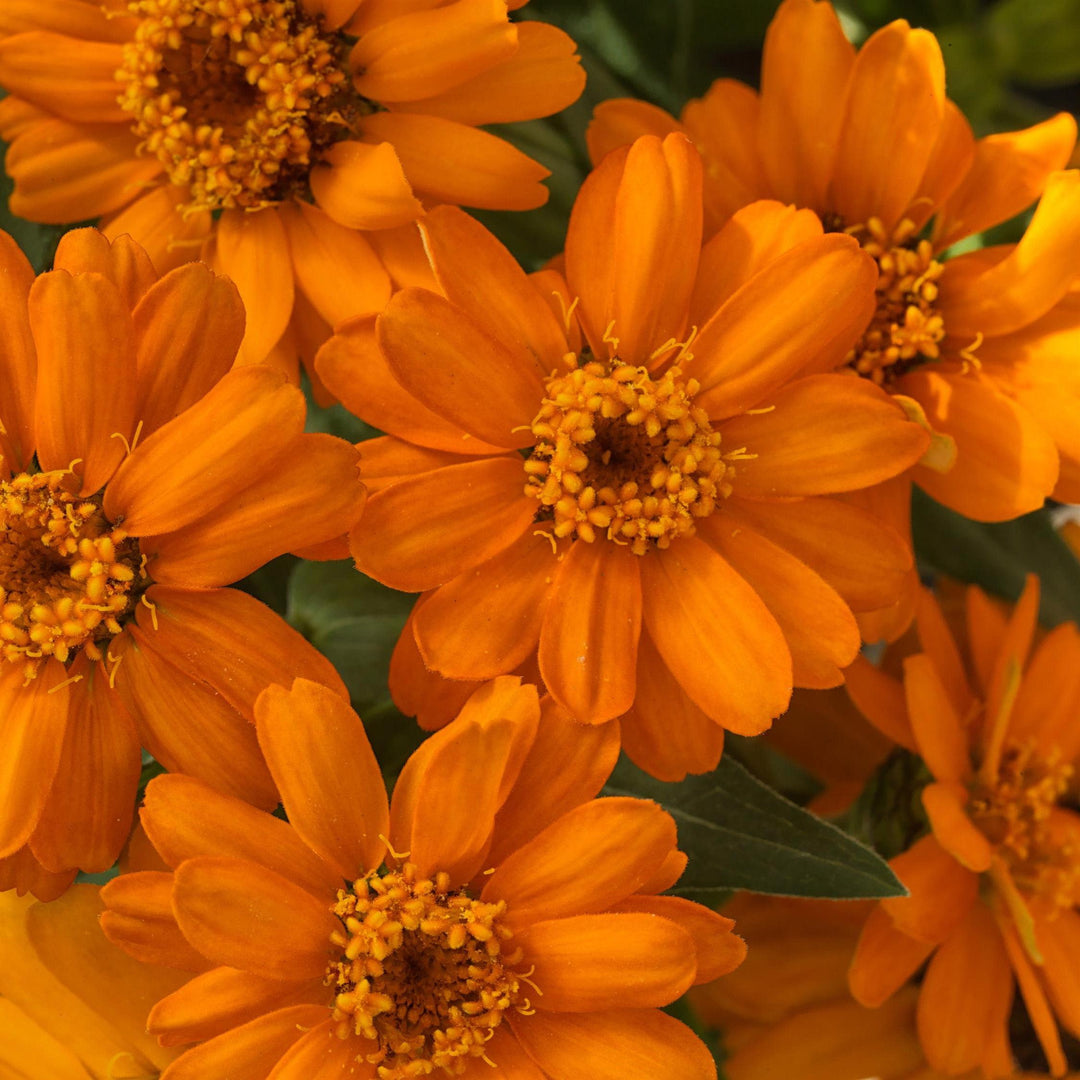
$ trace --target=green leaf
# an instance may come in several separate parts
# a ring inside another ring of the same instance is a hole
[[[679,846],[689,857],[688,867],[672,892],[705,903],[720,901],[732,889],[777,895],[834,899],[873,899],[905,895],[904,889],[884,860],[841,830],[785,799],[725,755],[715,773],[690,777],[678,784],[665,784],[648,776],[624,760],[619,763],[604,794],[652,798],[673,815],[678,827]]]
[[[1027,573],[1038,573],[1042,584],[1041,621],[1049,627],[1065,621],[1080,621],[1080,563],[1051,524],[1047,510],[1040,510],[1009,522],[988,524],[971,521],[944,507],[916,487],[912,507],[912,531],[919,564],[925,571],[944,574],[981,587],[991,593],[1013,600],[1020,595]]]
[[[1034,86],[1047,86],[1071,82],[1080,77],[1080,0],[1003,0],[991,9],[986,20],[988,36],[1000,64],[1008,74],[1023,83]]]

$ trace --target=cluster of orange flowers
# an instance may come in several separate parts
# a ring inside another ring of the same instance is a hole
[[[701,1018],[724,1031],[729,1080],[1063,1076],[1079,1066],[1080,903],[1080,634],[1071,623],[1040,632],[1035,578],[1011,613],[975,588],[940,602],[920,584],[911,547],[911,485],[977,522],[1005,522],[1080,491],[1080,172],[1067,168],[1078,134],[1071,116],[979,140],[946,93],[941,49],[932,34],[894,21],[854,49],[826,0],[783,0],[766,36],[760,91],[723,78],[677,118],[641,100],[603,102],[586,133],[593,166],[572,207],[562,253],[532,274],[464,208],[525,211],[546,201],[545,168],[484,127],[552,115],[576,101],[586,78],[566,33],[515,13],[527,0],[4,0],[0,6],[0,122],[15,214],[43,224],[99,223],[66,233],[40,277],[5,233],[0,245],[0,1077],[70,1080],[401,1080],[444,1075],[472,1080],[711,1080],[717,1064],[697,1033],[663,1009],[688,992]],[[910,798],[888,810],[902,840],[883,853],[907,893],[874,903],[739,898],[725,915],[672,892],[687,865],[671,814],[651,800],[602,792],[620,754],[665,783],[718,768],[726,732],[756,737],[781,717],[775,743],[831,784],[813,807],[835,817],[899,760],[915,774]],[[429,733],[388,789],[342,674],[281,616],[235,584],[282,555],[343,560],[388,588],[419,594],[389,663],[393,702]],[[356,444],[307,430],[303,380],[320,406],[337,402],[383,434]],[[1018,244],[953,247],[1038,203]],[[143,783],[144,750],[167,772]],[[890,642],[872,664],[862,643]],[[102,888],[75,879],[114,870]]]

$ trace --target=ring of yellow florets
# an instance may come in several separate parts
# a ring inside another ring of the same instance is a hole
[[[124,46],[122,67],[117,71],[121,107],[132,116],[140,152],[156,156],[165,167],[170,183],[190,189],[192,209],[259,208],[307,190],[307,176],[324,148],[348,133],[349,114],[372,111],[351,89],[339,55],[345,40],[320,34],[318,25],[299,10],[296,0],[129,0],[128,11],[140,19],[133,41]]]
[[[343,930],[332,935],[332,943],[344,951],[341,959],[329,964],[326,981],[334,989],[333,1016],[340,1039],[359,1037],[367,1042],[356,1058],[377,1066],[379,1080],[408,1080],[441,1069],[451,1076],[461,1075],[471,1057],[485,1057],[486,1047],[507,1010],[531,1011],[520,990],[527,977],[510,969],[521,960],[521,949],[507,949],[512,933],[501,921],[506,902],[484,903],[450,887],[449,876],[440,872],[431,879],[421,877],[412,863],[384,874],[373,872],[339,893],[333,912],[342,920]]]
[[[0,484],[0,655],[5,661],[25,664],[26,679],[34,678],[41,663],[51,656],[65,664],[79,647],[94,661],[104,658],[99,644],[122,630],[121,620],[135,604],[137,587],[145,578],[137,542],[106,520],[98,497],[81,498],[69,490],[70,472],[22,473]]]
[[[540,501],[543,515],[552,517],[552,536],[593,542],[600,533],[641,555],[652,547],[666,548],[674,537],[693,534],[695,520],[711,514],[731,490],[731,466],[720,453],[720,433],[712,430],[706,412],[692,403],[700,385],[694,380],[683,381],[678,366],[655,379],[644,368],[613,361],[590,361],[568,373],[548,378],[545,399],[530,428],[537,440],[525,464],[527,493]]]
[[[870,324],[848,357],[847,362],[857,373],[880,385],[886,384],[919,364],[940,358],[940,344],[945,336],[944,320],[936,308],[943,265],[934,256],[929,240],[912,241],[915,225],[905,218],[890,237],[877,218],[871,218],[867,225],[855,232],[863,233],[862,246],[878,263],[877,307]]]
[[[1029,743],[1008,745],[1003,751],[996,780],[993,784],[977,782],[973,788],[969,809],[970,816],[1008,866],[1014,882],[1025,897],[1042,905],[1048,914],[1074,906],[1080,898],[1080,847],[1054,833],[1051,822],[1054,810],[1068,791],[1075,770],[1056,751],[1046,756],[1036,754],[1034,746]]]

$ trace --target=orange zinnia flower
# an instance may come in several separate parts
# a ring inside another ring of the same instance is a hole
[[[392,434],[360,448],[374,494],[351,544],[360,570],[397,589],[434,591],[416,610],[412,630],[426,666],[454,679],[488,679],[538,656],[539,674],[556,700],[582,721],[598,724],[623,714],[626,750],[645,768],[667,779],[716,766],[724,729],[757,734],[786,708],[793,685],[838,686],[860,640],[849,604],[862,609],[892,598],[911,560],[897,534],[830,496],[880,482],[917,461],[929,439],[882,390],[867,381],[801,373],[849,349],[872,307],[873,262],[849,236],[824,236],[813,214],[757,203],[701,250],[701,160],[685,138],[645,139],[606,160],[585,183],[574,208],[567,237],[566,280],[550,269],[531,282],[495,238],[457,209],[439,208],[421,226],[442,295],[416,288],[400,291],[377,319],[356,320],[325,346],[316,363],[325,382],[352,409]]]
[[[880,1004],[932,955],[919,992],[917,1027],[927,1058],[935,1068],[952,1075],[978,1067],[990,1078],[1012,1073],[1007,1024],[1016,981],[1053,1075],[1064,1075],[1066,1064],[1056,1022],[1080,1037],[1080,815],[1066,805],[1076,793],[1075,763],[1080,756],[1080,727],[1075,722],[1080,699],[1080,635],[1071,623],[1052,630],[1029,658],[1038,604],[1038,584],[1033,577],[1008,619],[974,587],[968,593],[968,641],[975,677],[972,682],[939,608],[928,597],[921,606],[919,628],[925,652],[905,659],[903,685],[881,673],[861,672],[855,696],[870,720],[922,757],[933,778],[921,795],[931,831],[890,863],[912,895],[882,902],[866,922],[851,973],[852,992],[866,1005]]]
[[[200,255],[237,284],[249,316],[243,356],[257,363],[280,341],[283,363],[309,356],[342,318],[381,309],[390,294],[392,277],[409,277],[411,258],[393,229],[420,216],[423,202],[528,210],[546,202],[545,168],[477,125],[533,119],[560,110],[580,96],[585,80],[570,38],[552,26],[532,21],[513,25],[507,15],[527,0],[109,0],[101,5],[69,0],[5,0],[0,11],[0,82],[11,94],[0,106],[0,136],[11,143],[6,164],[15,182],[11,211],[34,221],[60,224],[99,216],[109,237],[128,233],[146,247],[159,270]]]
[[[330,690],[305,680],[267,689],[256,704],[257,735],[283,799],[289,824],[183,776],[151,780],[141,818],[151,840],[172,871],[123,874],[105,887],[104,932],[135,957],[199,973],[153,1008],[147,1023],[166,1045],[200,1042],[167,1069],[162,1080],[269,1074],[275,1080],[399,1079],[436,1074],[473,1078],[643,1080],[656,1076],[703,1080],[716,1075],[710,1054],[688,1028],[658,1010],[693,985],[737,967],[745,952],[730,920],[686,899],[656,894],[674,884],[685,865],[671,817],[652,802],[628,798],[593,799],[615,764],[619,740],[607,728],[588,731],[589,750],[568,763],[556,750],[572,720],[532,686],[505,676],[477,690],[455,722],[425,742],[400,772],[390,804],[359,717]]]
[[[873,34],[858,52],[848,43],[830,4],[813,0],[784,0],[766,35],[760,93],[729,79],[718,80],[703,99],[687,104],[681,123],[654,106],[624,99],[600,104],[588,136],[594,159],[644,132],[683,131],[694,139],[707,163],[706,218],[713,230],[753,199],[774,198],[816,211],[829,229],[854,234],[879,265],[877,314],[841,363],[900,397],[939,435],[928,457],[904,479],[874,493],[874,503],[906,530],[911,480],[963,515],[980,520],[1005,520],[1040,507],[1046,496],[1080,502],[1080,377],[1075,359],[1080,333],[1080,291],[1072,287],[1080,273],[1080,172],[1062,172],[1076,140],[1076,121],[1066,113],[1026,130],[975,139],[966,120],[945,94],[944,66],[937,40],[899,19]],[[1041,195],[1042,199],[1022,241],[944,259],[948,246],[1017,214]],[[908,604],[874,629],[896,636],[908,622],[918,582],[912,574]]]
[[[134,961],[115,950],[102,936],[98,923],[102,907],[96,885],[77,884],[60,900],[45,905],[9,892],[0,893],[0,1057],[0,1075],[6,1080],[154,1080],[178,1052],[161,1046],[145,1031],[145,1014],[154,1000],[178,987],[184,978],[174,970]]]
[[[318,544],[349,529],[362,496],[354,447],[330,436],[303,434],[305,404],[301,392],[265,366],[231,368],[243,329],[243,309],[233,286],[196,263],[157,278],[145,253],[124,237],[113,244],[90,229],[68,233],[59,244],[54,271],[37,278],[11,239],[0,233],[0,317],[3,323],[0,383],[0,669],[0,885],[55,896],[82,869],[101,872],[112,865],[130,829],[143,745],[166,767],[182,769],[261,805],[273,805],[276,796],[249,723],[256,694],[281,673],[308,675],[346,693],[332,666],[274,613],[243,592],[222,588],[287,550]]]

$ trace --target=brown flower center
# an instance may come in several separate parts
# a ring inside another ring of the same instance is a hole
[[[115,75],[122,89],[118,102],[133,118],[133,132],[141,139],[140,152],[156,156],[164,166],[171,183],[190,189],[192,209],[261,208],[298,194],[306,195],[309,171],[328,147],[349,134],[350,121],[373,108],[352,91],[342,60],[348,45],[342,34],[324,34],[295,0],[129,0],[128,11],[141,19],[133,42],[125,45],[123,63]]]
[[[601,534],[641,555],[653,547],[667,548],[674,537],[693,534],[695,520],[711,514],[731,491],[732,464],[741,453],[721,455],[719,432],[713,431],[705,411],[692,403],[700,385],[694,379],[684,380],[678,366],[653,379],[647,370],[614,360],[590,361],[568,373],[550,376],[542,406],[530,428],[537,440],[525,464],[527,494],[539,499],[542,518],[551,518],[553,538],[576,538],[592,543]]]
[[[141,582],[146,580],[137,541],[105,519],[99,497],[80,498],[69,490],[70,472],[22,473],[0,484],[0,656],[6,661],[24,664],[27,681],[35,676],[41,663],[51,656],[65,663],[80,646],[95,661],[103,658],[102,643],[122,631],[121,620],[133,609]]]
[[[344,926],[332,936],[332,943],[343,950],[342,958],[328,966],[326,981],[334,990],[333,1016],[340,1039],[359,1037],[364,1040],[356,1060],[376,1064],[380,1080],[408,1080],[441,1069],[451,1076],[461,1075],[471,1057],[486,1058],[486,1047],[508,1008],[527,1013],[532,1009],[521,990],[528,977],[512,970],[521,960],[521,949],[507,949],[513,934],[502,922],[506,902],[484,903],[450,887],[449,876],[440,872],[431,879],[420,877],[413,863],[381,875],[374,871],[353,884],[352,890],[340,890],[333,910]]]

